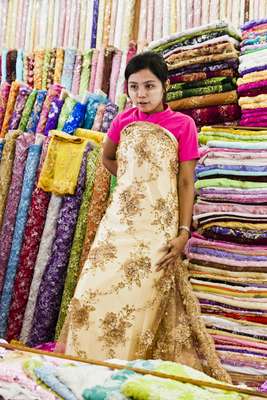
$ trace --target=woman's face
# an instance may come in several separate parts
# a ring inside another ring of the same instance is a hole
[[[138,107],[140,111],[150,114],[156,112],[163,111],[164,107],[163,104],[163,100],[164,90],[161,81],[148,69],[144,69],[130,75],[128,81],[128,93],[134,105]]]

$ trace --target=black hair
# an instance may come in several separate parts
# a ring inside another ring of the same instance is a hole
[[[165,89],[165,84],[168,77],[168,69],[165,61],[162,56],[156,53],[147,51],[139,54],[133,57],[129,62],[126,67],[125,72],[125,80],[128,81],[130,75],[144,69],[149,69],[161,82],[164,89]]]

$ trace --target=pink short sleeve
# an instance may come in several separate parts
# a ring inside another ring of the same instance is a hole
[[[114,119],[111,124],[109,129],[107,133],[107,135],[114,143],[118,144],[120,140],[121,125],[120,122],[120,114],[118,114]]]
[[[191,118],[186,118],[184,125],[181,127],[182,131],[180,132],[179,139],[179,162],[182,162],[191,160],[199,158],[198,141],[198,135],[196,126],[194,120]]]

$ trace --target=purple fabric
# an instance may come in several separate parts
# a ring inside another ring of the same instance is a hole
[[[262,71],[267,70],[267,65],[265,64],[266,65],[252,67],[244,70],[238,74],[241,76],[242,77],[247,74],[258,71]]]
[[[91,47],[93,50],[96,46],[97,30],[98,17],[99,7],[99,0],[94,0],[93,9],[93,18],[92,25],[91,42]]]
[[[246,255],[230,252],[225,251],[217,249],[206,248],[202,248],[194,246],[192,246],[190,250],[191,251],[198,254],[205,254],[214,256],[219,257],[223,257],[228,259],[232,259],[240,261],[244,261],[243,260],[251,262],[256,261],[266,261],[267,263],[267,256],[258,256]]]
[[[262,24],[266,24],[267,23],[267,19],[266,18],[262,18],[264,19],[251,20],[242,25],[241,28],[242,31],[245,31]]]
[[[239,349],[241,348],[234,348],[221,345],[216,345],[216,350],[218,351],[222,351],[238,353],[242,354],[255,355],[261,357],[267,357],[267,353],[263,353],[255,351],[250,350],[247,348]]]
[[[243,313],[247,314],[247,308],[246,310],[245,303],[243,308],[227,304],[222,302],[216,301],[211,300],[199,299],[200,304],[211,305],[217,305],[230,310],[234,310],[240,312],[238,313]],[[251,312],[261,314],[266,314],[267,316],[267,312],[266,310],[254,309],[249,309],[248,311]]]
[[[27,158],[29,146],[34,143],[35,137],[31,134],[25,133],[19,137],[16,142],[16,146],[12,178],[6,205],[0,236],[0,293],[1,293],[3,282],[11,248],[14,229],[16,220],[16,216],[23,182],[24,170]]]
[[[240,123],[241,126],[245,126],[258,127],[267,127],[267,121],[262,121],[262,120],[257,122],[247,121],[245,121],[241,120]]]
[[[68,195],[64,196],[62,205],[57,223],[56,234],[52,249],[51,255],[46,266],[39,289],[38,296],[33,318],[31,330],[27,344],[33,346],[53,340],[60,306],[70,251],[77,218],[84,189],[86,176],[86,172],[87,156],[90,150],[90,145],[88,145],[84,153],[81,166],[75,195]]]
[[[196,64],[189,66],[183,67],[175,70],[169,71],[169,76],[177,75],[182,74],[200,71],[200,72],[215,71],[229,68],[237,69],[238,67],[238,60],[234,59],[229,59],[229,60],[222,62],[211,63],[201,64]]]
[[[19,92],[17,97],[16,100],[13,113],[9,122],[9,129],[11,130],[18,129],[19,124],[22,114],[25,105],[28,97],[32,90],[27,86],[23,85],[19,88]]]
[[[50,108],[47,121],[46,124],[44,134],[47,136],[49,132],[49,131],[57,128],[58,120],[62,107],[65,101],[58,98],[55,98],[52,102]]]

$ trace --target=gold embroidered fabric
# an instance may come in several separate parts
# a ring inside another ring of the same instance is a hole
[[[204,369],[217,378],[227,381],[231,380],[220,364],[212,342],[201,319],[199,307],[188,279],[186,266],[179,260],[172,268],[160,272],[156,272],[156,263],[162,255],[160,248],[177,235],[178,224],[177,161],[177,143],[175,138],[161,127],[149,123],[137,122],[126,127],[122,132],[117,154],[118,165],[117,184],[110,203],[100,225],[84,266],[69,309],[68,320],[65,324],[59,342],[65,345],[66,354],[87,358],[103,359],[114,357],[129,360],[139,358],[157,358],[178,361],[199,369]]]

